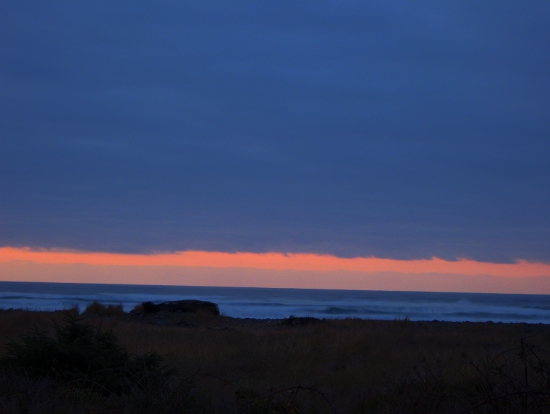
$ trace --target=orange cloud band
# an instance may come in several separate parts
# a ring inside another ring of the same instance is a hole
[[[191,251],[149,255],[48,250],[33,250],[29,248],[2,247],[0,251],[0,263],[20,261],[42,264],[86,264],[98,266],[160,266],[263,269],[278,270],[335,271],[339,270],[369,273],[382,272],[392,272],[414,274],[429,273],[475,275],[488,275],[504,277],[550,276],[550,263],[519,261],[510,264],[481,262],[463,259],[455,261],[448,261],[437,258],[414,260],[406,260],[384,259],[372,257],[366,258],[339,258],[335,256],[297,253],[287,254],[271,252],[267,253],[234,253]]]

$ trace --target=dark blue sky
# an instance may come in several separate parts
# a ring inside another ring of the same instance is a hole
[[[0,8],[0,245],[130,252],[186,250],[313,252],[347,256],[374,256],[394,258],[466,258],[491,261],[550,260],[550,3],[546,1],[394,1],[215,2],[205,1],[67,1],[47,2],[4,0]]]

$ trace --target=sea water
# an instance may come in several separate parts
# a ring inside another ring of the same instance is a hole
[[[126,312],[143,302],[150,301],[154,303],[186,299],[195,299],[215,302],[223,315],[241,318],[286,318],[290,316],[308,316],[320,318],[355,318],[389,320],[398,319],[484,322],[488,321],[501,322],[550,323],[550,295],[496,294],[419,292],[298,289],[251,288],[229,287],[201,287],[145,285],[86,284],[18,282],[0,282],[0,309],[55,310],[79,306],[81,310],[94,301],[106,304],[121,304]]]

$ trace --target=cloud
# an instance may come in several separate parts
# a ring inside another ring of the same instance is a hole
[[[4,115],[0,130],[0,245],[129,252],[197,250],[266,252],[273,251],[406,259],[439,257],[447,259],[465,258],[513,263],[517,259],[549,261],[550,225],[549,106],[548,6],[540,2],[519,7],[514,2],[473,4],[349,3],[284,4],[280,2],[226,4],[217,2],[149,4],[145,2],[60,3],[46,7],[7,1],[0,16],[0,107]]]

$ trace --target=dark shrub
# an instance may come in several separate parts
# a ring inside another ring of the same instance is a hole
[[[158,354],[149,353],[140,357],[132,355],[118,344],[112,332],[103,332],[88,324],[82,323],[75,314],[66,314],[64,325],[54,324],[54,337],[34,329],[30,333],[20,336],[19,342],[11,341],[5,347],[7,352],[0,360],[0,365],[6,368],[23,369],[32,377],[47,377],[88,387],[107,394],[114,393],[118,394],[133,393],[154,382],[166,382],[173,373],[172,369],[163,371],[160,367],[162,360]]]
[[[94,315],[104,317],[111,317],[118,316],[124,314],[122,305],[108,305],[106,306],[98,302],[94,301],[94,302],[87,306],[83,313],[85,315]]]

